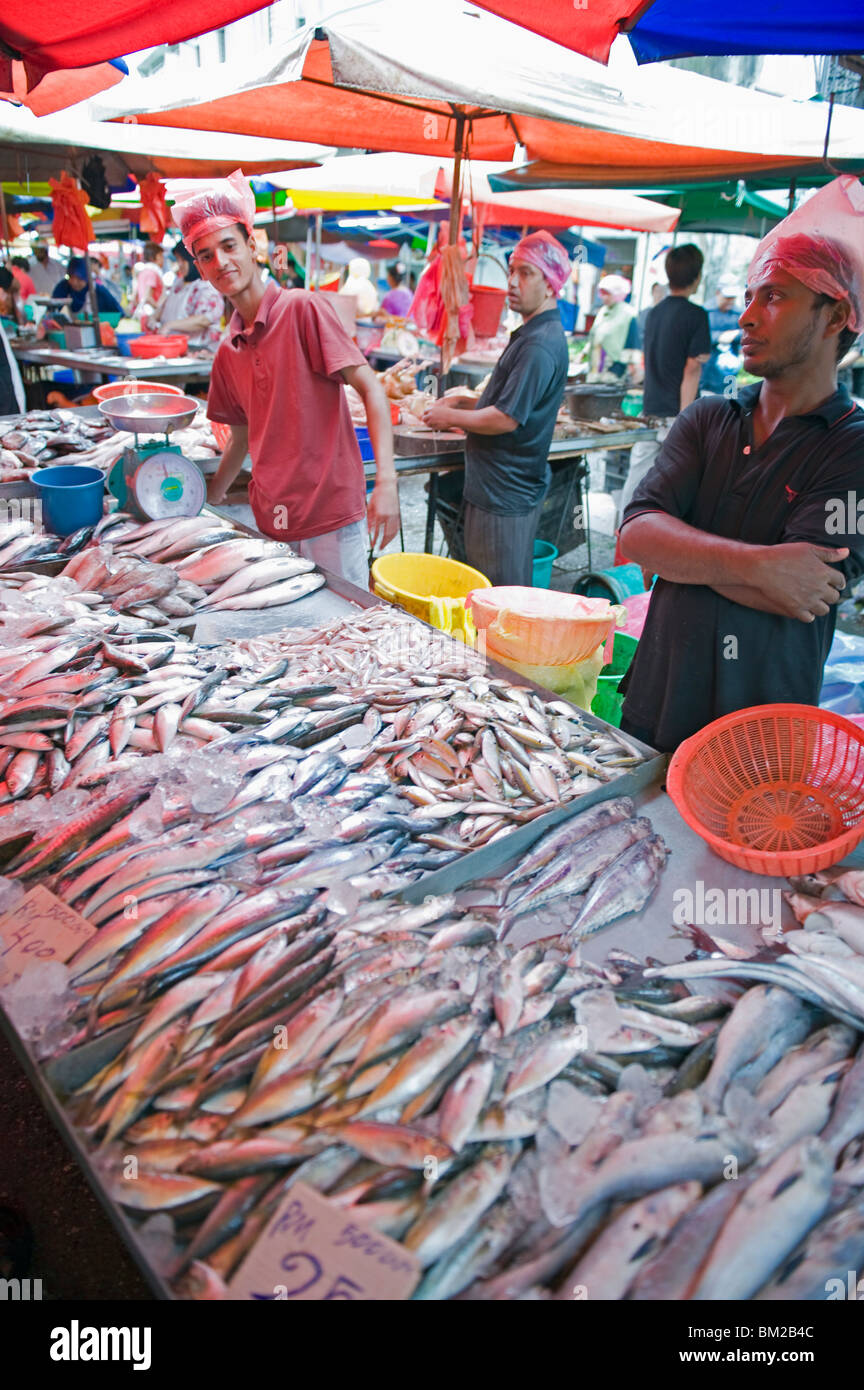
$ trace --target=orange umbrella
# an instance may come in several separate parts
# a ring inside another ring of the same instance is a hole
[[[89,243],[95,239],[92,224],[86,211],[87,197],[76,180],[64,170],[59,180],[50,179],[54,212],[53,221],[53,232],[55,243],[86,252]]]

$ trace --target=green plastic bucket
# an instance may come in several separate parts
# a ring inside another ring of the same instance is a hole
[[[624,565],[615,566],[596,572],[586,572],[577,577],[572,592],[590,597],[604,597],[617,604],[621,603],[629,596],[644,592],[642,569],[638,564],[632,562]]]
[[[598,678],[597,691],[591,703],[591,712],[616,727],[620,726],[624,696],[618,693],[620,682],[630,665],[639,640],[627,634],[615,632],[612,659],[603,669]]]
[[[533,553],[533,560],[532,583],[534,587],[550,588],[551,586],[553,564],[559,553],[556,547],[551,543],[535,539]]]

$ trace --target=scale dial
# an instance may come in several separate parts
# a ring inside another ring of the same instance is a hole
[[[156,520],[172,517],[192,517],[198,515],[206,500],[206,481],[197,464],[178,453],[167,450],[150,454],[140,462],[128,482],[128,490],[138,509],[149,519]]]

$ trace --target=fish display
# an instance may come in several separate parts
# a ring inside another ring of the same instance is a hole
[[[178,898],[165,918],[122,940],[117,920],[100,948],[100,931],[69,964],[73,1004],[61,1053],[67,1062],[100,1035],[119,1038],[111,1057],[63,1099],[116,1200],[136,1222],[158,1212],[173,1217],[174,1246],[163,1273],[180,1297],[228,1298],[234,1274],[294,1181],[307,1182],[356,1219],[402,1243],[422,1266],[415,1299],[738,1299],[781,1297],[784,1284],[814,1298],[831,1271],[864,1249],[861,1201],[864,1063],[861,1031],[827,1019],[822,1010],[774,983],[699,996],[681,982],[659,979],[626,952],[611,952],[604,966],[586,962],[568,933],[515,949],[500,941],[468,890],[411,907],[366,901],[347,913],[337,899],[291,891],[289,880],[255,900],[199,889]]]
[[[0,883],[4,911],[36,883],[49,888],[97,929],[62,967],[51,961],[51,998],[40,1000],[40,965],[0,994],[54,1088],[108,1193],[137,1228],[158,1214],[171,1235],[158,1271],[178,1298],[230,1299],[230,1282],[295,1181],[308,1183],[355,1220],[403,1244],[421,1266],[416,1300],[735,1299],[815,1298],[864,1258],[864,891],[854,871],[792,885],[801,930],[770,937],[758,953],[701,934],[689,959],[665,964],[612,949],[602,965],[583,958],[583,942],[651,901],[669,853],[651,823],[613,784],[646,756],[627,736],[486,667],[482,659],[392,608],[369,608],[322,625],[203,645],[170,629],[170,618],[280,604],[322,577],[280,543],[239,535],[216,518],[144,524],[115,512],[87,534],[69,538],[62,575],[28,575],[27,549],[48,539],[24,530],[0,537]],[[429,873],[564,806],[569,812],[490,879],[407,905],[394,897]],[[606,798],[580,810],[579,797],[600,790]]]
[[[706,958],[656,968],[651,973],[673,979],[689,980],[718,977],[774,982],[853,1027],[864,1029],[864,907],[860,902],[861,873],[854,870],[822,880],[821,891],[828,887],[841,897],[821,896],[803,899],[797,891],[786,895],[802,929],[784,932],[779,940],[773,935],[767,938],[765,950],[744,959],[730,959],[719,950]]]

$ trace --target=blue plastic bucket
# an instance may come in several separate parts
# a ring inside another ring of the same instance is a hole
[[[627,597],[645,591],[641,567],[633,562],[620,566],[616,566],[596,572],[587,572],[579,576],[574,584],[573,592],[590,597],[605,597],[613,603],[620,603]]]
[[[64,465],[42,469],[32,474],[32,481],[39,491],[42,504],[42,517],[47,530],[61,537],[66,537],[82,527],[96,525],[102,516],[105,477],[99,469],[82,465]]]
[[[559,553],[556,547],[551,543],[539,540],[534,540],[532,583],[534,587],[550,588],[551,586],[553,564]]]

